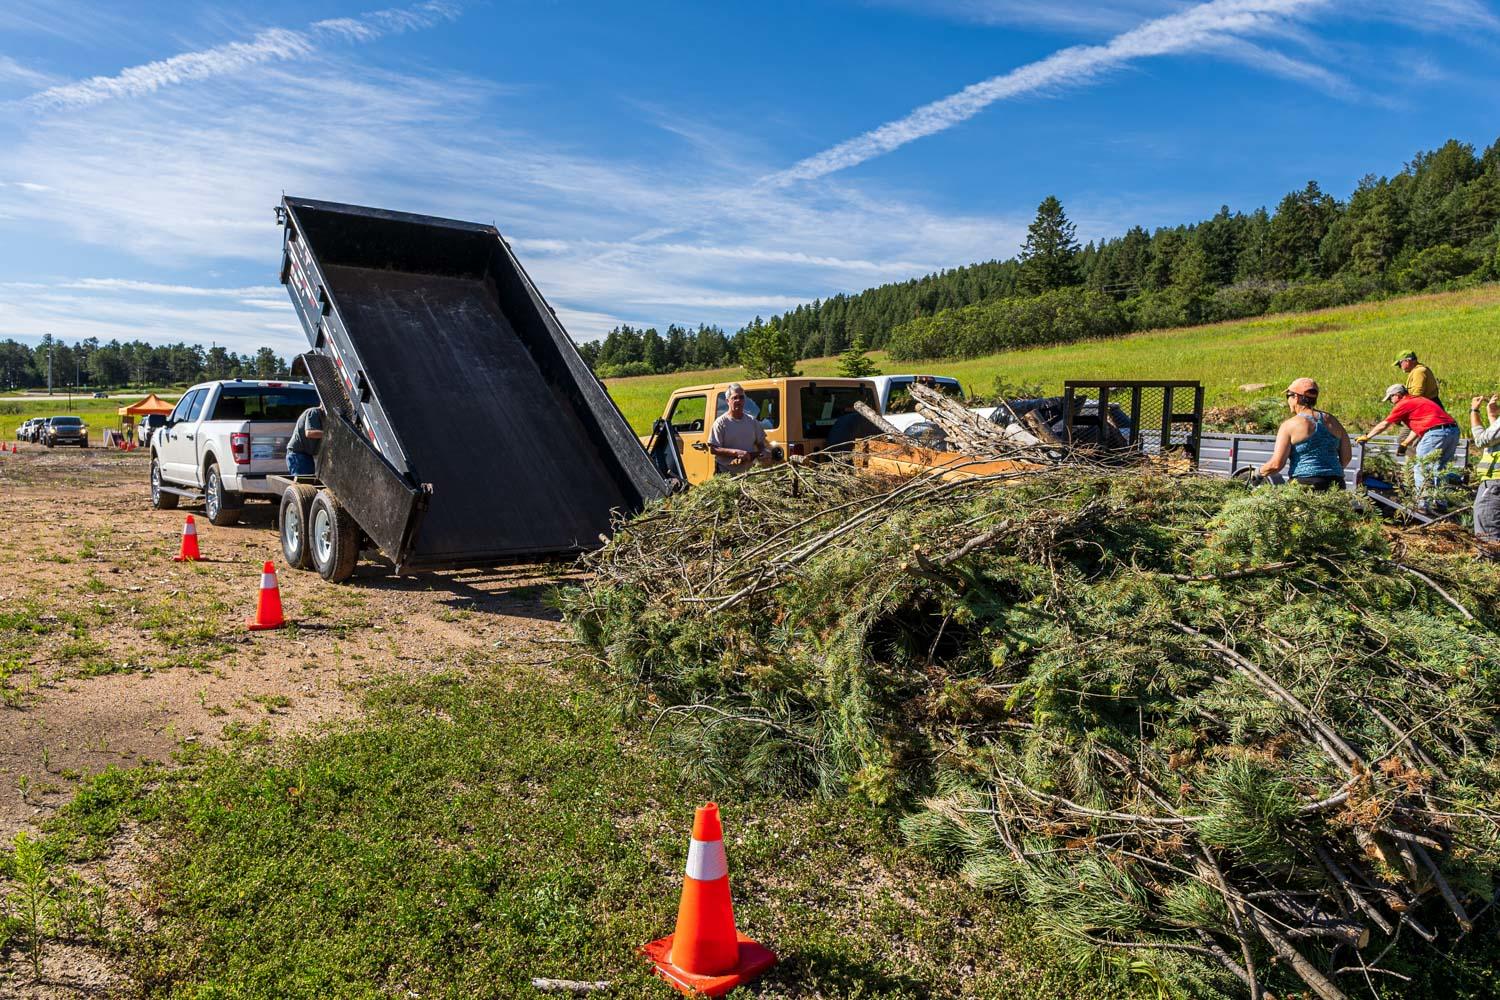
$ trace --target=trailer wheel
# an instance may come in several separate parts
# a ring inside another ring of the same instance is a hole
[[[318,491],[314,487],[303,484],[295,484],[287,487],[280,500],[278,524],[284,555],[289,565],[299,570],[311,570],[313,566],[308,530],[310,510]]]
[[[310,548],[314,567],[325,580],[334,583],[342,582],[352,575],[358,559],[358,543],[359,529],[354,520],[327,489],[318,492],[312,503],[308,519]]]
[[[159,459],[153,456],[151,465],[150,480],[151,503],[153,508],[159,510],[169,510],[174,509],[178,506],[179,496],[164,490]]]

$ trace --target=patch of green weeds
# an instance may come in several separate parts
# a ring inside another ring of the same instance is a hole
[[[634,949],[672,929],[694,805],[714,791],[685,780],[649,735],[622,732],[615,698],[598,684],[495,673],[478,680],[455,675],[388,683],[373,690],[364,722],[269,745],[265,727],[226,726],[227,747],[194,746],[181,752],[186,770],[154,796],[165,848],[148,872],[156,926],[126,941],[126,962],[143,994],[189,996],[526,995],[531,976],[615,981],[615,996],[648,996],[659,990]],[[1002,920],[979,919],[971,889],[914,863],[896,845],[891,818],[854,803],[767,797],[726,802],[724,812],[740,925],[777,948],[784,961],[765,986],[776,996],[898,998],[1008,995],[1030,999],[1123,996],[1122,988],[1056,965],[1029,938],[1025,915],[1007,910]],[[1012,953],[1041,967],[1020,969]]]
[[[291,698],[282,694],[263,694],[254,699],[270,714],[275,714],[286,711],[292,704]]]

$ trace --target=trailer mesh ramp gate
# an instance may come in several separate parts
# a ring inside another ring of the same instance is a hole
[[[1136,451],[1150,456],[1178,452],[1196,461],[1200,451],[1204,392],[1200,383],[1193,381],[1118,380],[1071,380],[1064,382],[1064,439],[1070,443],[1099,447],[1114,451]]]

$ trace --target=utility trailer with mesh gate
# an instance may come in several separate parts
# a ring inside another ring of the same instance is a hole
[[[610,530],[614,511],[633,513],[666,491],[664,483],[629,427],[495,227],[285,196],[276,214],[284,229],[282,277],[312,348],[296,362],[315,382],[325,416],[315,478],[286,479],[279,523],[288,560],[336,582],[350,576],[361,550],[376,549],[401,573],[495,565],[519,560],[575,554],[598,546]]]

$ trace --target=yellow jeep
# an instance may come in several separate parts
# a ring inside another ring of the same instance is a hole
[[[738,380],[746,395],[745,413],[760,421],[772,449],[773,461],[782,461],[791,456],[812,454],[826,447],[830,430],[841,415],[850,411],[855,401],[862,401],[878,412],[878,401],[873,383],[866,379],[827,377],[787,377]],[[655,422],[652,434],[643,442],[661,473],[689,484],[702,483],[714,474],[714,461],[706,446],[714,420],[729,410],[726,395],[729,382],[682,387],[673,392],[660,419]]]

